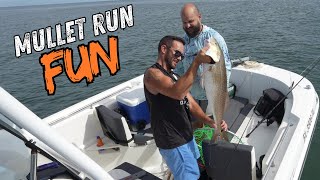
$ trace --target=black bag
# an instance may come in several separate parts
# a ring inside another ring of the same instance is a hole
[[[263,91],[263,96],[261,96],[254,109],[254,113],[259,116],[261,116],[266,119],[267,119],[267,127],[275,121],[277,121],[278,125],[280,125],[282,121],[284,114],[285,110],[284,108],[284,104],[285,96],[279,91],[273,88],[271,88]],[[273,111],[268,117],[266,117],[267,115],[281,100],[281,102]]]

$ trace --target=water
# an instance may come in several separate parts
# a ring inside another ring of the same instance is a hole
[[[0,8],[1,25],[0,30],[1,34],[0,39],[0,85],[39,116],[43,118],[111,87],[143,73],[146,68],[155,62],[158,42],[164,35],[172,34],[181,36],[183,33],[180,20],[180,9],[184,2],[178,0],[161,2],[137,0],[138,1],[104,2],[58,5]],[[297,0],[280,0],[254,1],[197,1],[198,6],[202,13],[203,23],[214,28],[223,35],[228,46],[231,58],[250,56],[263,62],[293,71],[300,74],[313,60],[320,56],[320,3],[316,0],[301,1]],[[114,76],[110,76],[108,69],[100,62],[101,76],[95,77],[94,82],[87,85],[85,81],[75,84],[70,82],[64,73],[55,78],[56,88],[55,95],[49,97],[45,90],[41,67],[39,60],[41,53],[50,52],[47,48],[41,52],[28,55],[24,54],[19,58],[15,57],[14,43],[13,39],[14,35],[22,36],[27,32],[61,23],[63,26],[66,21],[77,19],[81,17],[86,17],[85,30],[85,40],[62,46],[73,48],[75,65],[80,61],[76,48],[80,44],[86,44],[92,40],[99,40],[103,46],[107,47],[108,35],[115,35],[119,37],[120,71]],[[134,26],[96,37],[93,36],[91,25],[91,15],[127,5],[132,3],[134,14]],[[318,152],[320,151],[320,132],[318,123],[312,142],[302,177],[303,180],[316,179],[320,176],[320,165]],[[320,76],[319,67],[316,67],[307,78],[313,83],[319,95],[320,85]]]

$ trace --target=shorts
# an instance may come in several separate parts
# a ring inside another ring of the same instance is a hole
[[[159,148],[160,153],[165,160],[168,166],[173,174],[175,180],[187,180],[185,179],[195,180],[199,179],[200,175],[199,169],[198,165],[197,160],[200,156],[200,154],[196,143],[194,137],[191,141],[186,144],[183,145],[176,148],[170,149],[161,149]]]

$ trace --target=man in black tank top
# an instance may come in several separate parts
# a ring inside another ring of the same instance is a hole
[[[195,78],[198,67],[202,63],[211,63],[211,58],[205,55],[206,48],[201,50],[184,75],[179,78],[172,70],[176,68],[177,63],[181,61],[184,57],[184,40],[175,36],[165,36],[160,41],[158,47],[158,57],[156,63],[146,70],[144,77],[144,90],[151,117],[151,126],[155,140],[160,152],[173,174],[175,179],[198,179],[200,175],[197,160],[200,156],[199,151],[195,142],[190,118],[190,114],[200,120],[212,127],[216,127],[214,121],[206,115],[190,94],[189,91]],[[227,128],[227,124],[223,121],[221,125],[225,131]]]

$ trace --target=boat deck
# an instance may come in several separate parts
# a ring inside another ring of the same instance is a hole
[[[229,127],[229,130],[237,136],[233,138],[233,143],[238,143],[240,138],[241,144],[252,145],[255,149],[255,158],[257,159],[266,153],[279,127],[279,125],[275,122],[268,126],[267,126],[265,122],[261,124],[258,128],[254,130],[252,134],[248,137],[246,137],[248,133],[250,133],[262,119],[262,116],[257,116],[254,112],[254,104],[249,103],[248,99],[243,98],[239,97],[235,97],[232,99],[230,99],[229,107],[224,115],[224,119],[227,123]]]

